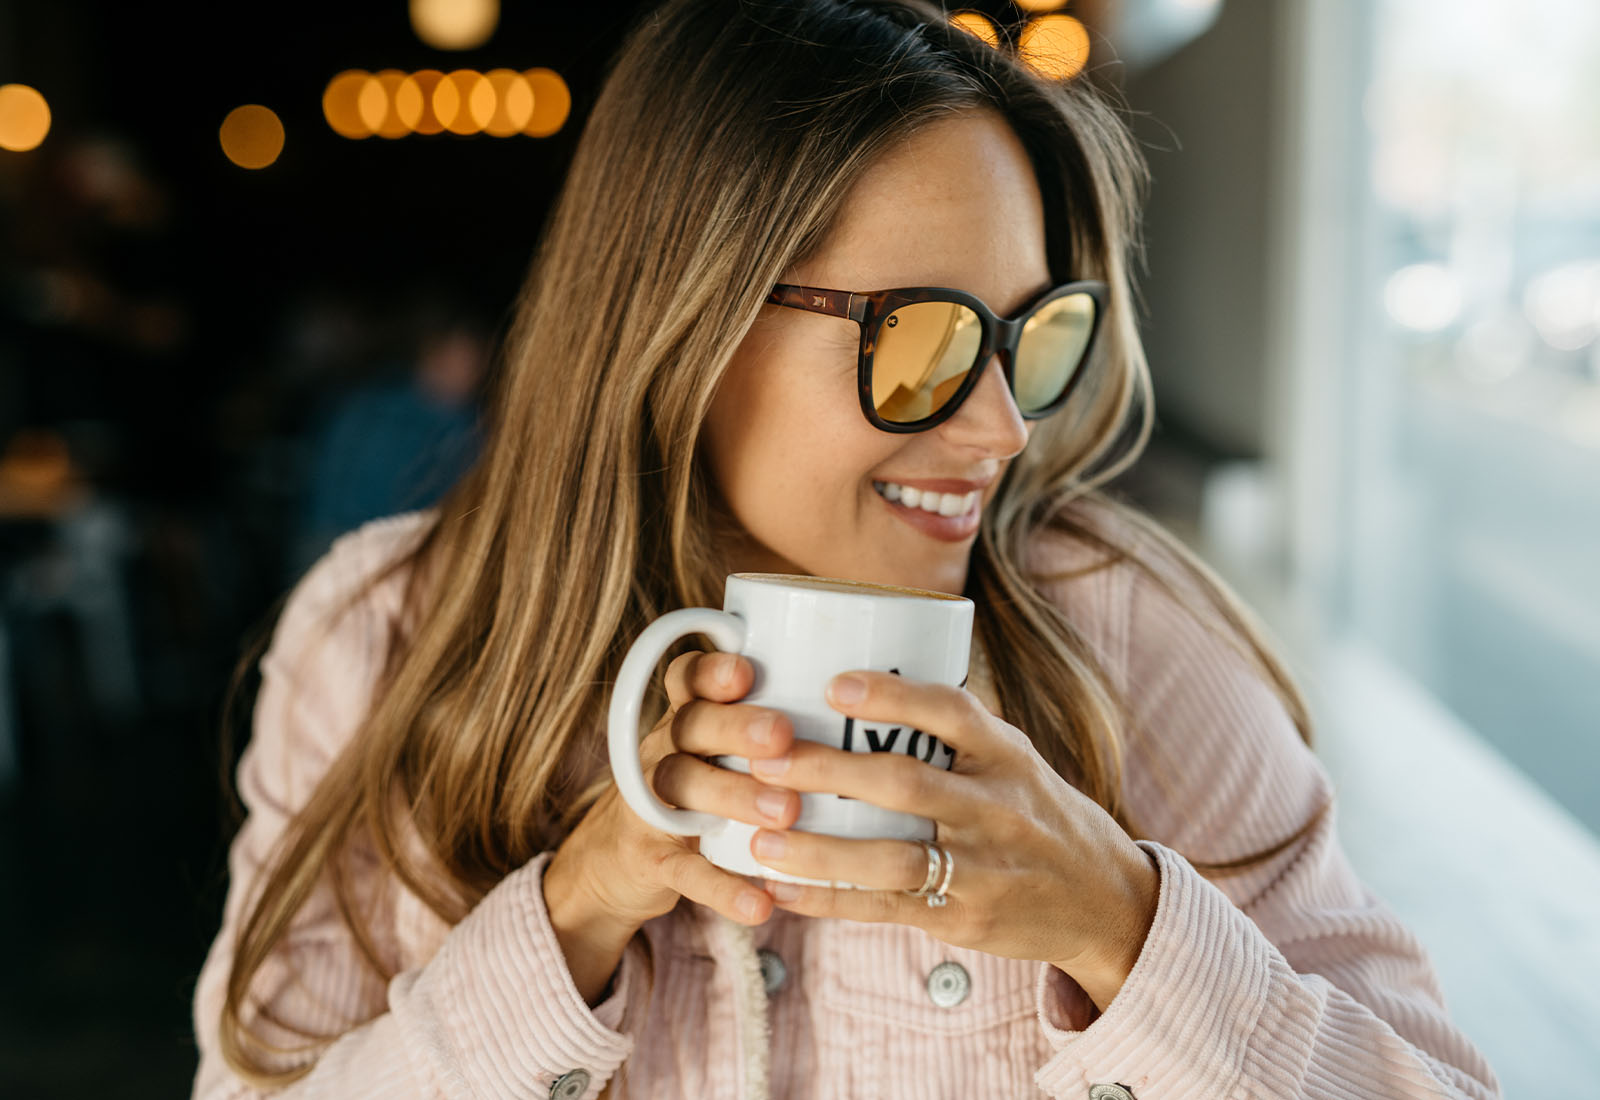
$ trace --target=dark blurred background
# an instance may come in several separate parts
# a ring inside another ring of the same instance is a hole
[[[186,1096],[195,1061],[188,1012],[194,977],[220,918],[228,828],[219,775],[237,756],[220,748],[223,691],[247,640],[270,624],[277,599],[336,534],[370,517],[430,503],[475,453],[478,387],[605,61],[633,5],[506,4],[485,46],[444,52],[420,41],[403,2],[130,5],[89,0],[45,3],[0,2],[0,84],[27,84],[48,100],[50,130],[34,149],[0,149],[0,772],[0,934],[14,949],[0,981],[0,1096]],[[427,135],[346,139],[324,120],[323,89],[342,70],[555,68],[572,89],[572,116],[550,136]],[[282,121],[283,150],[267,168],[243,169],[223,154],[218,128],[242,104],[268,105]]]
[[[482,380],[611,50],[642,4],[587,5],[460,0],[222,5],[0,0],[0,934],[13,950],[0,975],[0,1097],[186,1096],[196,1062],[189,1015],[194,979],[219,922],[232,822],[222,788],[247,734],[254,673],[224,715],[229,675],[292,584],[335,536],[369,518],[432,503],[477,453]],[[1594,553],[1600,527],[1600,17],[1590,0],[1451,0],[987,0],[948,8],[991,19],[1010,40],[1047,23],[1071,62],[1077,35],[1093,45],[1082,75],[1123,93],[1153,169],[1143,327],[1157,393],[1157,432],[1140,464],[1114,484],[1208,558],[1276,631],[1315,708],[1352,861],[1433,950],[1453,1012],[1518,1096],[1548,1080],[1595,1080],[1600,991],[1600,796],[1600,591]],[[433,88],[441,70],[490,73],[501,106],[461,134],[387,106]]]

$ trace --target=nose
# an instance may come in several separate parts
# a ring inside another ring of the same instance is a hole
[[[974,389],[951,417],[938,427],[951,441],[1003,459],[1010,459],[1024,448],[1031,434],[1030,424],[1022,416],[1011,394],[1000,359],[1000,353],[995,353],[986,363]]]

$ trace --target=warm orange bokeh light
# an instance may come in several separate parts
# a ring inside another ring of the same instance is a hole
[[[24,152],[34,149],[43,142],[51,126],[51,113],[47,102],[41,93],[27,85],[12,83],[0,85],[0,148],[16,152]]]
[[[562,77],[551,69],[541,67],[524,71],[523,75],[534,94],[533,112],[530,119],[521,132],[527,136],[546,137],[560,130],[570,113],[571,101],[570,91]]]
[[[361,70],[347,70],[335,76],[326,87],[322,102],[325,119],[334,131],[344,137],[354,139],[366,138],[372,135],[373,129],[362,120],[360,101],[364,90],[369,83],[376,83],[368,72]]]
[[[480,132],[493,115],[495,104],[494,87],[480,72],[462,69],[451,72],[436,86],[433,97],[434,111],[444,128],[455,134],[468,135]]]
[[[395,93],[395,110],[402,123],[414,133],[428,135],[443,132],[444,125],[435,112],[433,104],[434,93],[445,74],[439,70],[427,69],[407,76]]]
[[[998,47],[998,33],[990,20],[979,12],[963,11],[952,15],[949,20],[951,24],[981,39],[992,47]]]
[[[362,121],[372,132],[381,137],[392,139],[403,137],[410,133],[410,129],[401,118],[396,108],[397,93],[408,75],[398,69],[385,69],[374,74],[364,86],[358,100],[358,106]]]
[[[0,456],[0,485],[7,489],[39,494],[59,492],[67,487],[75,473],[68,444],[62,436],[52,430],[23,428],[13,436]]]
[[[284,129],[277,115],[268,108],[254,103],[237,107],[229,113],[220,127],[219,138],[224,153],[231,162],[243,168],[258,169],[271,165],[281,153],[284,145]]]
[[[323,113],[330,127],[344,137],[356,139],[378,135],[394,139],[413,133],[430,135],[446,131],[461,135],[473,134],[547,136],[560,130],[570,115],[571,95],[561,75],[545,67],[522,72],[501,68],[486,74],[464,68],[447,74],[432,68],[409,74],[392,68],[375,73],[352,69],[340,73],[329,82],[323,94]]]
[[[1090,50],[1090,41],[1087,29],[1080,21],[1070,15],[1050,14],[1031,19],[1024,27],[1019,38],[1018,53],[1022,60],[1043,77],[1058,80],[1067,80],[1079,73],[1087,61]]]
[[[484,127],[484,132],[497,137],[512,136],[522,131],[533,117],[535,96],[533,90],[522,73],[504,68],[488,71],[486,78],[494,90],[496,102],[493,114]]]
[[[1041,13],[1055,10],[1064,6],[1067,0],[1015,0],[1017,7],[1024,11],[1032,13]]]

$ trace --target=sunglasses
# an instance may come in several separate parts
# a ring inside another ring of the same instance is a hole
[[[777,283],[767,298],[767,303],[854,320],[860,327],[858,387],[862,412],[875,427],[888,432],[914,432],[929,429],[953,415],[976,385],[984,366],[996,352],[1004,352],[1001,365],[1014,400],[1025,419],[1041,419],[1064,405],[1081,375],[1105,310],[1106,284],[1082,279],[1046,290],[1009,319],[1000,317],[976,296],[954,288],[916,287],[861,293]]]

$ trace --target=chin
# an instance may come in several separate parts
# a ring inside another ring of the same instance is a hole
[[[967,581],[967,564],[965,560],[958,563],[954,562],[945,567],[925,568],[913,571],[904,569],[887,571],[882,575],[875,575],[862,578],[873,582],[940,592],[952,595],[962,595]]]

